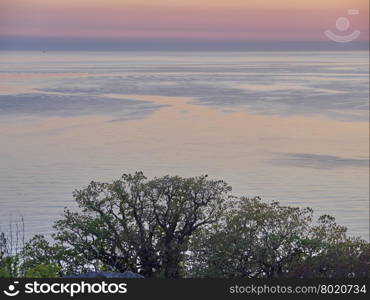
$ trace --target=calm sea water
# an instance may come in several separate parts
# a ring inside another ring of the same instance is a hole
[[[59,218],[65,206],[74,207],[72,191],[86,186],[91,180],[110,181],[124,173],[142,170],[150,177],[171,174],[190,176],[203,174],[228,181],[236,195],[259,196],[267,200],[277,200],[286,205],[314,207],[317,216],[324,213],[334,215],[339,223],[348,226],[350,233],[368,239],[369,227],[369,199],[368,54],[364,52],[281,52],[258,53],[246,52],[202,53],[58,52],[0,52],[0,225],[5,228],[10,220],[24,216],[28,236],[37,233],[50,234],[53,222]]]

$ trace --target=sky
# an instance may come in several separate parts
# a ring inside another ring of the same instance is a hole
[[[103,0],[0,0],[0,49],[6,47],[6,43],[14,43],[20,47],[40,43],[61,47],[73,44],[78,45],[83,40],[88,41],[89,47],[94,47],[105,40],[110,47],[124,43],[137,43],[145,48],[157,41],[166,44],[176,43],[181,44],[194,43],[210,45],[216,41],[218,45],[224,46],[249,42],[274,44],[279,45],[283,42],[310,44],[321,43],[330,44],[323,31],[330,29],[337,34],[346,35],[358,29],[361,33],[356,42],[368,43],[369,35],[369,0],[202,0]],[[343,31],[336,29],[336,20],[340,17],[346,17],[350,23],[349,29]],[[348,9],[356,9],[360,14],[348,15]]]

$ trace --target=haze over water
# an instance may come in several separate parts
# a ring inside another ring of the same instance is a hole
[[[276,200],[287,205],[313,207],[317,215],[328,214],[335,216],[340,224],[348,226],[350,233],[368,240],[369,226],[369,131],[368,116],[369,65],[368,52],[98,52],[0,52],[0,226],[7,226],[9,219],[24,215],[27,234],[50,234],[52,222],[58,219],[65,206],[74,207],[72,191],[86,186],[91,180],[108,181],[118,178],[121,174],[141,170],[149,177],[167,175],[195,176],[203,174],[228,181],[236,195],[259,196],[266,200]]]

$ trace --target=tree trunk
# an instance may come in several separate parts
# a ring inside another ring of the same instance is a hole
[[[164,265],[164,274],[165,278],[179,278],[180,276],[180,267],[181,255],[181,251],[174,249],[169,245],[167,245],[165,250],[163,263]]]

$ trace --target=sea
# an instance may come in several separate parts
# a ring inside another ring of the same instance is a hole
[[[278,201],[283,205],[314,208],[316,218],[323,214],[329,214],[335,217],[338,223],[348,227],[349,234],[369,240],[369,57],[367,52],[356,51],[278,52],[123,52],[44,51],[12,52],[0,51],[0,230],[6,231],[11,223],[24,219],[26,236],[41,234],[48,236],[53,232],[52,224],[62,217],[64,207],[77,210],[72,194],[74,190],[86,187],[90,181],[110,182],[124,174],[142,170],[148,178],[165,175],[196,176],[206,174],[211,178],[224,180],[232,186],[234,196],[258,196],[267,201]]]

